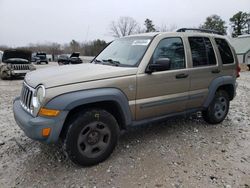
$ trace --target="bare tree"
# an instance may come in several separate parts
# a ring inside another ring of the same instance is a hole
[[[138,34],[142,33],[146,33],[146,32],[145,28],[144,28],[139,25],[138,25],[135,30],[135,33]]]
[[[113,21],[110,26],[110,30],[112,35],[117,38],[129,35],[136,33],[138,25],[138,24],[133,18],[129,17],[120,17],[117,22]]]
[[[167,24],[162,24],[161,27],[158,27],[157,30],[161,32],[173,32],[177,30],[177,26],[173,24],[169,26],[165,25]]]

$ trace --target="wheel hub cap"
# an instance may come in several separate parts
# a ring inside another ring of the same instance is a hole
[[[224,117],[226,113],[227,109],[227,103],[225,98],[223,97],[219,97],[216,102],[214,107],[215,113],[215,117],[218,119],[220,119]]]
[[[107,148],[109,145],[111,137],[111,132],[107,125],[105,123],[99,122],[93,122],[88,124],[80,131],[77,141],[78,147],[82,155],[89,158],[95,158],[104,153]]]
[[[92,145],[96,144],[99,140],[100,136],[99,132],[95,131],[91,131],[88,135],[87,140],[88,143]]]

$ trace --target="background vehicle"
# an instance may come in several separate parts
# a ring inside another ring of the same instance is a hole
[[[0,62],[1,62],[3,54],[3,51],[0,51]]]
[[[80,53],[79,52],[75,52],[73,53],[69,56],[65,54],[59,56],[58,59],[58,64],[60,65],[75,64],[79,64],[83,63],[82,59],[78,56],[80,56]]]
[[[250,34],[246,34],[248,35],[242,35],[235,38],[231,38],[230,41],[236,52],[238,59],[239,63],[242,63],[248,66],[249,70],[250,70]]]
[[[69,64],[70,60],[69,61],[69,56],[66,54],[61,54],[63,55],[59,55],[58,60],[58,64],[61,65]]]
[[[43,63],[48,64],[48,61],[46,53],[42,52],[38,52],[35,54],[36,55],[32,57],[32,61],[37,64],[42,64]]]
[[[1,79],[7,79],[13,77],[23,76],[27,73],[35,69],[34,65],[31,64],[31,52],[29,51],[21,50],[17,50],[13,49],[15,50],[6,50],[4,51],[0,65],[0,75]]]
[[[0,51],[0,61],[2,61],[3,53],[3,51]]]
[[[23,87],[21,97],[14,100],[14,115],[17,123],[30,138],[48,143],[52,143],[62,139],[65,151],[74,163],[85,166],[93,165],[103,161],[109,157],[117,143],[120,131],[127,130],[131,126],[164,119],[172,116],[188,114],[201,111],[205,121],[211,124],[221,123],[227,115],[231,101],[236,93],[236,79],[239,75],[238,62],[234,50],[225,37],[217,34],[200,33],[205,31],[184,32],[189,29],[183,29],[178,32],[170,33],[148,33],[120,38],[114,41],[107,47],[90,63],[86,63],[74,66],[63,66],[56,69],[42,69],[27,75]],[[32,97],[27,98],[25,93],[29,93]]]

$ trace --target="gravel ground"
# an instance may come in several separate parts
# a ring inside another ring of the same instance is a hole
[[[0,170],[0,187],[104,187],[203,187],[223,187],[227,188],[234,187],[250,188],[250,102],[248,94],[250,87],[250,72],[244,72],[238,80],[239,85],[236,98],[231,103],[229,114],[223,123],[216,125],[207,125],[198,114],[186,118],[170,119],[165,122],[146,125],[134,128],[120,137],[118,146],[109,159],[99,165],[87,168],[80,168],[71,163],[63,154],[59,146],[55,145],[46,145],[27,138],[14,121],[12,110],[12,101],[14,97],[19,95],[21,87],[22,80],[0,81]]]

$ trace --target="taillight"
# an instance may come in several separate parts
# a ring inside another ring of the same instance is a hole
[[[239,77],[240,77],[240,71],[241,69],[239,65],[237,65],[236,72],[236,76]]]

